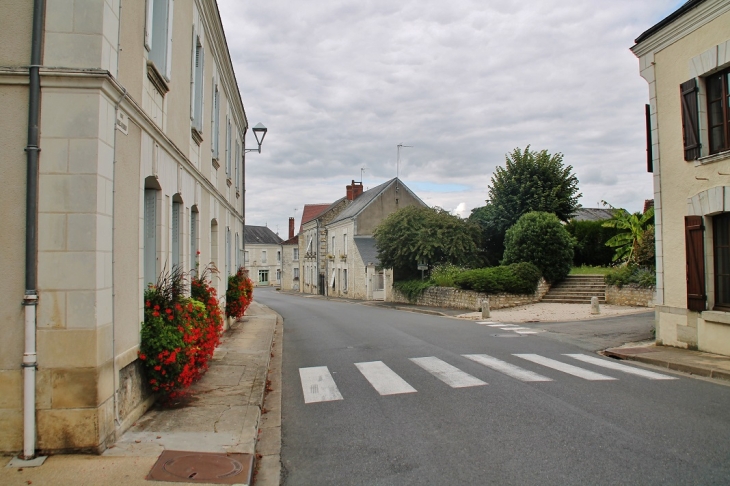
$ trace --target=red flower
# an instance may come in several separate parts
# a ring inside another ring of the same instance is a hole
[[[159,365],[157,365],[153,368],[157,371],[160,371],[161,370],[161,366]]]
[[[146,307],[150,307],[151,305],[151,303],[148,299],[145,304]]]
[[[165,311],[167,314],[171,314],[172,312],[172,310],[168,308],[166,309],[165,310]]]
[[[157,317],[161,314],[157,311],[153,311],[152,315],[155,317]]]
[[[146,355],[142,353],[139,354],[139,359],[144,360],[146,360]]]

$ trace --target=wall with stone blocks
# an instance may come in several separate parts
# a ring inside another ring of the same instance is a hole
[[[655,288],[643,288],[631,286],[624,286],[621,288],[614,286],[607,286],[605,294],[606,298],[606,303],[612,305],[635,306],[654,308],[654,300]]]
[[[413,303],[417,305],[462,309],[476,311],[481,310],[481,301],[488,298],[490,307],[492,310],[529,304],[539,302],[551,286],[542,278],[534,294],[521,295],[501,293],[497,294],[490,294],[458,289],[450,287],[429,287],[415,302],[411,302],[395,289],[388,295],[386,300],[399,303]]]

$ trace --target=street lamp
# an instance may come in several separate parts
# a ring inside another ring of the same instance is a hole
[[[259,123],[251,129],[252,130],[258,144],[258,149],[245,149],[244,152],[251,152],[255,151],[261,154],[261,146],[268,129],[261,123]]]

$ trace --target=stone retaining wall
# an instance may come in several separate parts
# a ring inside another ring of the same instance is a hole
[[[410,302],[407,298],[395,289],[389,296],[388,301],[400,303],[410,303],[427,306],[462,309],[477,311],[481,310],[481,300],[488,298],[491,310],[534,303],[540,301],[550,288],[549,284],[543,279],[541,279],[535,294],[521,295],[503,293],[499,294],[489,294],[449,287],[430,287],[414,302]]]
[[[654,308],[654,298],[655,288],[642,288],[634,286],[624,286],[621,288],[614,286],[607,286],[605,294],[606,298],[606,303],[612,305],[637,306]]]

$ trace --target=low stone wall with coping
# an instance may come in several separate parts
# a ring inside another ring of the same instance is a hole
[[[654,308],[654,300],[655,288],[643,288],[630,285],[626,285],[620,288],[616,286],[607,286],[605,294],[606,303],[611,305],[634,306],[647,307]]]
[[[481,301],[488,298],[491,310],[519,306],[539,302],[551,286],[542,278],[534,294],[521,295],[504,293],[496,294],[490,294],[448,287],[431,287],[425,290],[421,296],[414,302],[410,302],[407,298],[395,289],[389,295],[388,301],[399,303],[408,303],[425,306],[451,308],[477,311],[481,310]]]

